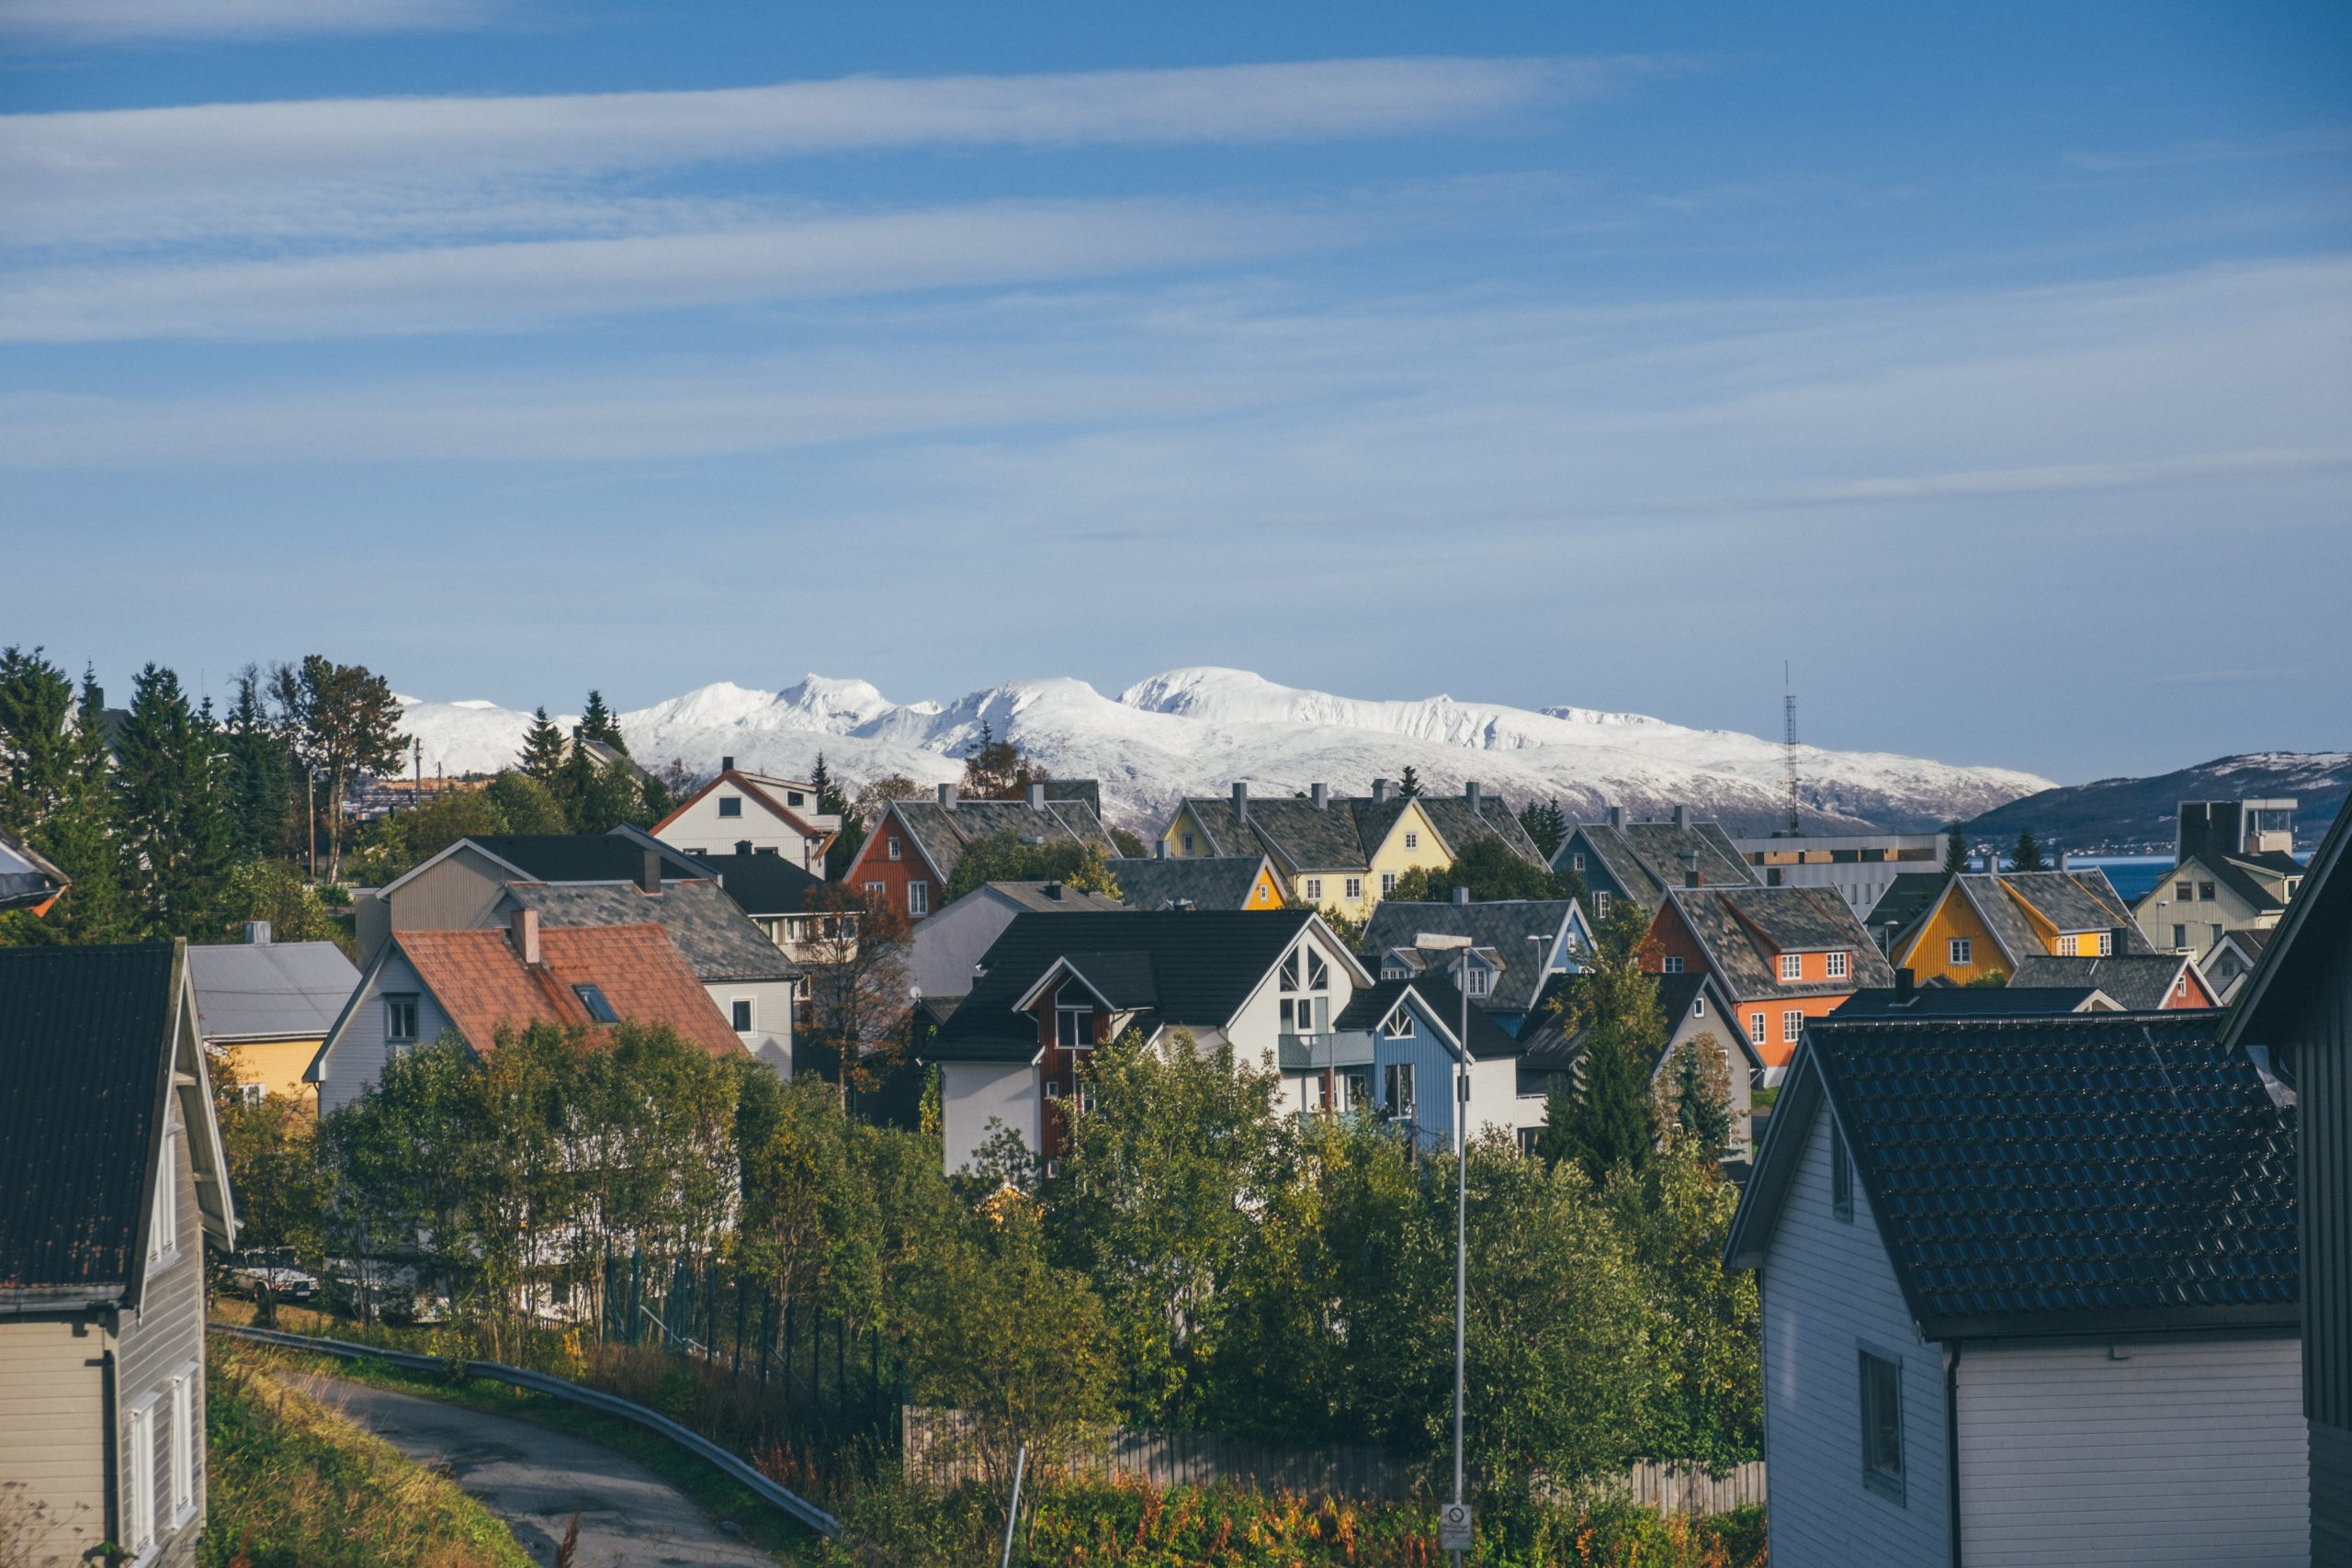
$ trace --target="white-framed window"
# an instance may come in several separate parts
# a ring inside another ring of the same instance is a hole
[[[1751,1043],[1759,1045],[1766,1043],[1768,1040],[1768,1026],[1766,1014],[1761,1011],[1751,1011],[1748,1018],[1748,1032]]]
[[[1380,873],[1380,884],[1383,896],[1386,897],[1394,891],[1397,879],[1397,874],[1391,872]]]
[[[1074,1096],[1082,1112],[1091,1112],[1097,1108],[1097,1092],[1094,1083],[1090,1079],[1082,1077],[1076,1082]]]
[[[170,1417],[168,1435],[171,1519],[174,1529],[187,1521],[194,1513],[194,1458],[198,1438],[195,1420],[197,1363],[188,1362],[171,1379],[168,1389]]]
[[[1801,953],[1785,953],[1779,956],[1778,966],[1779,978],[1783,982],[1793,982],[1801,979],[1803,973],[1803,962]]]
[[[1949,941],[1948,959],[1950,965],[1955,967],[1966,967],[1973,964],[1973,938],[1953,938]]]
[[[1706,1005],[1704,995],[1694,997],[1691,1007],[1691,1017],[1696,1018],[1702,1018],[1706,1016]]]
[[[1310,1034],[1323,1032],[1329,1015],[1329,998],[1301,996],[1282,998],[1279,1005],[1281,1028],[1285,1033]]]
[[[1490,994],[1492,980],[1492,972],[1483,965],[1474,965],[1468,967],[1466,973],[1467,993],[1474,998],[1482,998]]]
[[[2103,931],[2098,934],[2098,955],[2104,957],[2113,955],[2114,932]]]
[[[2222,940],[2224,932],[2222,925],[2217,922],[2211,925],[2209,929],[2209,942],[2212,944],[2217,944]]]
[[[1594,894],[1596,918],[1605,918],[1610,912],[1612,896],[1608,891],[1600,891]]]
[[[1409,831],[1405,834],[1405,848],[1409,851],[1419,849],[1419,836],[1417,832]]]
[[[1386,1101],[1390,1114],[1400,1117],[1410,1117],[1416,1110],[1414,1063],[1389,1063],[1385,1071]]]
[[[1787,1010],[1782,1012],[1782,1039],[1784,1043],[1793,1043],[1801,1040],[1804,1027],[1805,1016],[1801,1010]]]
[[[1351,876],[1344,879],[1344,897],[1351,902],[1362,900],[1363,886],[1362,877]]]
[[[2176,999],[2185,999],[2188,995],[2188,978],[2185,971],[2176,976],[2174,987],[2174,996]]]
[[[1093,1010],[1091,1005],[1082,1003],[1074,1005],[1057,1005],[1057,1044],[1065,1051],[1075,1051],[1091,1048],[1094,1044],[1093,1029]]]
[[[153,1396],[145,1403],[129,1412],[129,1471],[124,1490],[123,1547],[133,1555],[145,1553],[156,1540],[155,1488],[157,1460],[156,1401]]]
[[[880,881],[867,881],[863,884],[863,888],[865,893],[876,898],[887,897],[887,883]]]
[[[1830,979],[1841,979],[1847,977],[1849,971],[1849,954],[1843,951],[1833,951],[1826,955],[1826,974]]]
[[[2211,881],[2199,881],[2199,901],[2212,901],[2216,896],[2216,884]]]
[[[412,993],[388,993],[383,998],[385,1037],[388,1045],[413,1045],[418,1039],[419,996]]]
[[[2176,924],[2172,925],[2172,948],[2177,951],[2185,950],[2188,944],[2186,924]]]
[[[2058,940],[2056,955],[2071,957],[2078,955],[2077,937],[2070,932],[2060,936]]]
[[[1061,1097],[1061,1087],[1057,1081],[1049,1079],[1044,1085],[1044,1097],[1048,1100],[1058,1100]]]
[[[248,1106],[259,1106],[266,1100],[266,1087],[257,1083],[242,1083],[235,1086],[240,1101]]]
[[[1195,834],[1186,831],[1181,837],[1182,845],[1181,853],[1185,856],[1192,856],[1195,854]]]
[[[718,798],[718,815],[722,818],[740,818],[742,814],[742,801],[740,796],[723,795]]]
[[[1905,1500],[1905,1484],[1901,1361],[1859,1347],[1860,1433],[1864,1486],[1901,1505]]]
[[[1681,955],[1670,954],[1663,956],[1663,973],[1669,975],[1679,975],[1684,972],[1684,961]]]
[[[928,914],[929,883],[920,879],[911,879],[908,885],[908,910],[910,917],[921,918]]]
[[[1384,1038],[1401,1041],[1415,1038],[1417,1032],[1415,1017],[1408,1009],[1399,1007],[1383,1022],[1381,1031]]]
[[[177,1257],[177,1217],[179,1190],[176,1176],[179,1128],[167,1123],[162,1139],[156,1190],[154,1194],[147,1254],[150,1263],[163,1263]]]
[[[731,1022],[736,1032],[750,1032],[755,1029],[753,998],[735,998],[730,1000]]]
[[[1322,897],[1322,883],[1321,878],[1305,878],[1304,886],[1306,898],[1311,903],[1319,904]]]
[[[2175,885],[2176,900],[2186,903],[2193,899],[2193,886],[2191,883],[2183,881]]]
[[[1581,874],[1586,869],[1585,856],[1581,852],[1571,853],[1571,860],[1572,869]]]
[[[897,862],[902,858],[902,840],[897,836],[888,836],[886,845],[887,859]]]
[[[803,807],[806,803],[805,793],[798,791],[787,791],[786,802],[789,807]]]

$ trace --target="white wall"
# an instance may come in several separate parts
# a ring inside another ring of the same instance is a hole
[[[815,874],[823,876],[824,865],[815,840],[808,839],[732,784],[723,781],[662,829],[657,837],[676,849],[718,854],[734,852],[739,843],[748,840],[755,850],[772,849]],[[724,799],[740,799],[741,817],[720,817],[718,802]],[[812,798],[808,811],[816,812]]]
[[[791,1077],[795,981],[769,981],[765,982],[721,982],[706,985],[706,990],[723,1016],[733,1019],[733,1002],[740,998],[752,1000],[753,1030],[737,1033],[752,1055],[785,1078]]]
[[[380,1077],[386,1055],[383,994],[413,993],[419,995],[417,1043],[421,1044],[435,1041],[453,1025],[423,986],[413,968],[394,952],[362,983],[361,993],[343,1021],[342,1028],[328,1041],[319,1086],[319,1112],[323,1117],[359,1097],[362,1090]]]
[[[1034,1155],[1042,1148],[1039,1122],[1042,1091],[1038,1068],[1030,1064],[951,1063],[942,1064],[944,1168],[950,1175],[967,1170],[975,1152],[996,1133],[989,1124],[991,1117],[1019,1134]]]
[[[2118,1344],[2129,1359],[2114,1359],[2107,1343],[1966,1349],[1957,1374],[1962,1551],[1970,1564],[2178,1564],[2301,1565],[2310,1561],[2306,1429],[2301,1405],[2301,1340],[2278,1335],[2266,1338]],[[1781,1471],[1772,1471],[1777,1509]]]
[[[1768,1522],[1772,1568],[1948,1568],[1942,1347],[1917,1341],[1859,1183],[1850,1224],[1834,1219],[1830,1201],[1828,1113],[1825,1107],[1816,1117],[1758,1277],[1761,1297],[1767,1461],[1772,1488]],[[1898,1503],[1865,1486],[1862,1477],[1858,1354],[1862,1343],[1900,1358],[1906,1453],[1905,1499]]]

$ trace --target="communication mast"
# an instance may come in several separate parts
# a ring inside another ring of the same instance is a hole
[[[1787,803],[1787,832],[1789,836],[1803,836],[1797,752],[1796,700],[1790,683],[1789,665],[1784,660],[1784,759]]]

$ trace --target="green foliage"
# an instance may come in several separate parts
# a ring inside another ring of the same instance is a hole
[[[0,829],[28,840],[50,818],[68,792],[74,762],[72,729],[74,686],[62,669],[47,661],[39,647],[28,653],[14,644],[0,651]]]
[[[1571,1036],[1583,1031],[1584,1045],[1577,1065],[1577,1090],[1566,1122],[1548,1122],[1538,1140],[1538,1150],[1549,1160],[1573,1159],[1595,1183],[1621,1164],[1638,1170],[1647,1164],[1658,1135],[1649,1087],[1653,1069],[1669,1032],[1658,1010],[1657,979],[1645,967],[1648,946],[1649,918],[1628,900],[1613,907],[1596,930],[1597,952],[1557,1003],[1563,1023]]]
[[[361,666],[341,664],[313,653],[295,666],[278,666],[272,674],[273,696],[283,723],[287,726],[298,761],[318,781],[318,813],[329,841],[329,881],[341,880],[345,803],[349,790],[365,774],[384,773],[398,766],[405,742],[398,728],[400,708],[386,680]]]
[[[526,771],[509,770],[500,772],[481,793],[504,824],[501,831],[515,834],[549,835],[565,833],[569,829],[561,807],[543,781]]]
[[[979,836],[967,842],[948,882],[944,902],[951,902],[987,883],[1000,881],[1059,881],[1080,890],[1117,897],[1120,889],[1101,847],[1061,838],[1041,843],[1024,842],[1020,835],[1005,832]]]
[[[1969,845],[1962,825],[1956,819],[1948,824],[1946,830],[1947,840],[1942,869],[1946,874],[1955,874],[1967,871],[1970,858]]]
[[[618,727],[616,716],[607,707],[599,691],[592,689],[588,694],[580,731],[585,739],[601,742],[627,756],[628,749]]]
[[[293,849],[299,830],[291,820],[293,805],[293,757],[270,712],[263,673],[257,665],[249,664],[238,673],[222,740],[222,787],[229,818],[232,852],[240,860],[251,860]]]
[[[520,772],[545,785],[552,785],[564,761],[566,742],[560,730],[549,717],[544,705],[535,708],[532,722],[526,733],[524,748],[518,759]]]
[[[2038,840],[2030,828],[2021,828],[2011,857],[2013,869],[2021,872],[2036,872],[2049,869],[2048,862]]]
[[[56,865],[69,879],[69,888],[45,918],[20,910],[0,915],[0,940],[28,943],[124,941],[136,933],[122,888],[122,854],[116,837],[115,796],[109,783],[110,765],[98,717],[100,705],[94,675],[85,675],[80,696],[67,707],[60,704],[73,691],[62,670],[47,662],[38,649],[28,655],[13,647],[0,653],[0,760],[6,762],[6,794],[0,794],[0,824]]]
[[[991,725],[984,719],[981,734],[967,755],[960,792],[972,798],[1007,800],[1022,798],[1030,784],[1047,782],[1048,775],[1044,768],[1023,753],[1012,741],[995,739]]]
[[[602,835],[623,824],[645,828],[659,818],[648,800],[647,783],[627,761],[616,759],[577,774],[569,764],[563,776],[569,788],[576,778],[584,780],[567,800],[573,832]],[[586,757],[584,750],[575,749],[575,756]]]
[[[1403,768],[1398,785],[1399,797],[1405,799],[1418,798],[1422,793],[1422,786],[1419,779],[1417,770],[1408,763]]]
[[[1657,1120],[1677,1144],[1686,1143],[1709,1157],[1718,1156],[1732,1140],[1729,1065],[1720,1043],[1707,1032],[1687,1040],[1678,1046],[1657,1082]]]
[[[1123,828],[1110,827],[1108,831],[1121,857],[1132,859],[1148,858],[1149,852],[1142,840],[1136,834]]]
[[[1407,901],[1450,901],[1456,887],[1467,887],[1472,900],[1517,899],[1554,899],[1576,897],[1581,881],[1575,887],[1546,867],[1529,862],[1498,838],[1483,836],[1472,840],[1447,867],[1415,867],[1402,874],[1387,898]]]
[[[2009,983],[2008,972],[1998,969],[1991,969],[1973,976],[1962,984],[1965,988],[2005,988]]]
[[[1541,803],[1531,799],[1519,814],[1520,823],[1548,863],[1567,837],[1567,823],[1556,798]]]
[[[316,1147],[317,1119],[309,1107],[275,1093],[253,1100],[243,1095],[232,1061],[222,1055],[208,1060],[208,1071],[240,1224],[239,1246],[253,1248],[292,1247],[312,1258],[323,1253],[329,1191]]]
[[[354,946],[350,931],[332,914],[316,889],[310,887],[292,866],[280,860],[244,861],[233,866],[223,882],[220,904],[220,922],[213,940],[239,941],[244,922],[260,919],[270,923],[274,939],[280,942],[331,941],[351,953]]]
[[[114,783],[118,843],[127,886],[144,930],[156,935],[202,935],[213,930],[220,887],[232,853],[231,832],[219,775],[220,737],[208,712],[193,709],[174,672],[150,662],[135,677],[131,705],[119,739]]]

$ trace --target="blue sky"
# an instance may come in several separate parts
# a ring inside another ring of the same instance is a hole
[[[0,639],[37,643],[118,684],[150,657],[219,688],[234,665],[315,650],[371,664],[413,694],[570,705],[589,684],[633,706],[719,678],[775,687],[810,671],[868,678],[901,700],[1060,673],[1114,691],[1161,668],[1218,662],[1349,694],[1584,705],[1771,733],[1789,660],[1812,741],[2096,777],[2246,750],[2344,747],[2352,698],[2352,9],[2338,5],[833,6],[494,0],[0,0]]]

